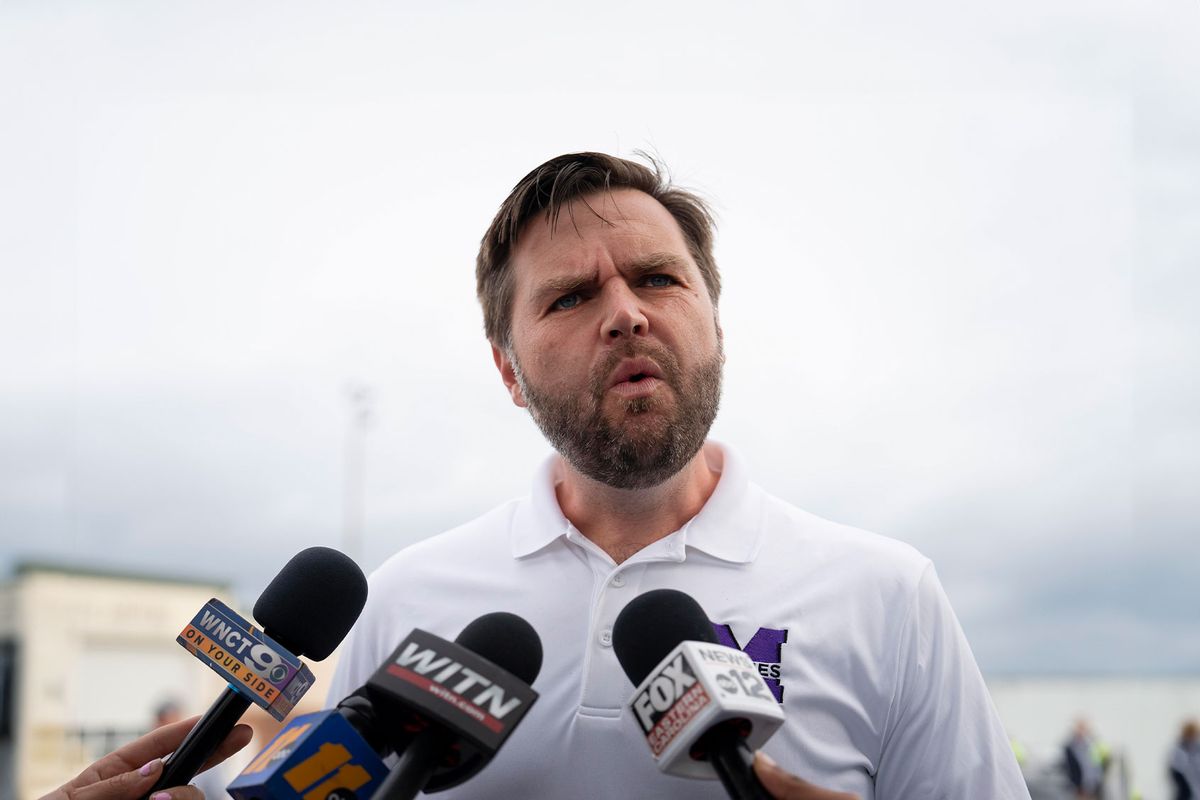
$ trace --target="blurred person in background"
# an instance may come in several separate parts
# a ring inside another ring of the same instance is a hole
[[[171,699],[167,699],[161,703],[155,708],[152,729],[156,729],[177,722],[183,718],[182,709],[178,701]]]
[[[1070,737],[1064,747],[1064,754],[1068,778],[1078,800],[1102,800],[1103,794],[1104,771],[1107,765],[1103,747],[1094,736],[1087,721],[1082,718],[1075,723]]]
[[[1200,725],[1193,719],[1184,723],[1178,743],[1171,752],[1169,759],[1169,771],[1175,791],[1173,796],[1175,800],[1200,800]]]

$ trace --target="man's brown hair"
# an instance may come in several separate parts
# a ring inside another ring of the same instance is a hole
[[[712,253],[714,222],[712,214],[704,201],[695,194],[674,186],[660,162],[648,156],[649,166],[594,151],[562,155],[548,160],[521,179],[504,201],[482,240],[476,263],[477,295],[483,309],[485,333],[491,342],[503,348],[510,346],[513,292],[513,280],[510,261],[519,233],[528,221],[544,213],[553,231],[565,206],[571,215],[571,202],[591,194],[625,188],[640,191],[651,196],[668,210],[679,225],[692,257],[700,269],[715,308],[720,292],[720,276]]]

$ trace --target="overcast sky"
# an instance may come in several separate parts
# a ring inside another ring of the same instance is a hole
[[[1193,0],[1137,4],[1072,0],[1002,3],[625,3],[198,3],[2,1],[0,18],[0,572],[31,559],[231,580],[247,605],[294,550],[342,541],[346,385],[371,386],[375,417],[366,437],[365,566],[524,491],[547,446],[495,376],[474,297],[473,262],[480,236],[511,185],[543,159],[569,150],[652,151],[717,207],[728,364],[724,400],[713,435],[738,449],[763,487],[812,512],[908,541],[933,558],[985,671],[1200,671],[1200,491],[1200,335],[1196,322],[1200,259],[1200,8]]]

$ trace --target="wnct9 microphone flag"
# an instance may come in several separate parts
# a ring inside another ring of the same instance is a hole
[[[188,784],[252,704],[258,704],[278,719],[283,719],[312,682],[312,673],[299,660],[300,655],[321,661],[335,649],[360,615],[367,596],[367,582],[360,568],[347,556],[331,548],[313,547],[300,552],[285,565],[259,597],[253,612],[261,630],[215,599],[206,604],[179,635],[178,642],[230,683],[177,748],[165,761],[162,774],[146,797],[168,788]]]

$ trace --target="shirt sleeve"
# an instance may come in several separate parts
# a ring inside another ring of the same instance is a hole
[[[884,729],[875,790],[875,800],[898,800],[918,797],[927,800],[961,800],[965,798],[988,798],[992,800],[1029,799],[1029,793],[1002,725],[964,635],[931,564],[926,566],[919,580],[898,640],[895,688]]]

